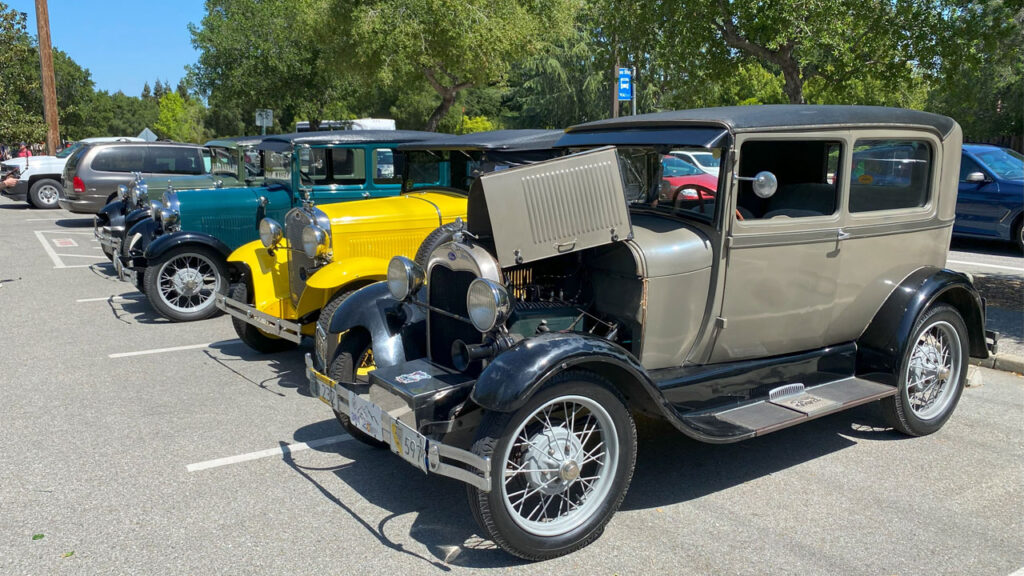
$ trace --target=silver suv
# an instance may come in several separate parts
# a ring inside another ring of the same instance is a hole
[[[134,179],[134,173],[141,172],[146,181],[153,181],[165,176],[175,176],[176,185],[186,188],[190,187],[187,182],[182,184],[177,177],[194,176],[198,181],[209,181],[205,149],[200,145],[165,142],[147,143],[120,142],[94,144],[83,147],[69,158],[63,171],[63,187],[58,201],[61,207],[72,212],[95,214],[116,197],[118,185],[129,185]]]

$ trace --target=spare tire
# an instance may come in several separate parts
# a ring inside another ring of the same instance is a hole
[[[463,229],[462,225],[453,222],[441,226],[430,233],[421,244],[415,256],[414,260],[425,272],[427,267],[427,263],[431,253],[438,247],[443,244],[452,241],[454,234],[458,231]]]

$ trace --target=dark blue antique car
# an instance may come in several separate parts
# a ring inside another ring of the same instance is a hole
[[[1012,150],[991,145],[964,144],[960,170],[954,235],[997,239],[1013,241],[1024,252],[1024,156]]]

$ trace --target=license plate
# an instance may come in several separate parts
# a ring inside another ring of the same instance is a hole
[[[348,390],[349,402],[349,417],[351,422],[354,426],[368,435],[380,441],[388,442],[387,437],[383,436],[382,425],[382,409],[374,404],[361,398],[358,394]]]
[[[391,418],[385,414],[385,419],[389,424],[391,438],[389,442],[394,453],[400,456],[405,460],[425,473],[427,472],[426,455],[426,438],[419,433],[400,421]]]
[[[336,393],[333,387],[320,380],[320,374],[312,373],[313,377],[309,381],[311,394],[317,398],[333,407],[336,402]]]

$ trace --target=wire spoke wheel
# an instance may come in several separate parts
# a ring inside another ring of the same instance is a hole
[[[944,412],[950,403],[961,369],[961,342],[953,326],[943,320],[928,326],[920,335],[911,354],[907,376],[906,389],[911,411],[921,420],[929,420]]]
[[[590,399],[578,396],[565,396],[553,400],[537,409],[514,433],[514,439],[503,456],[503,496],[506,509],[515,522],[526,531],[541,536],[548,536],[567,532],[583,523],[608,494],[612,479],[605,471],[616,467],[619,450],[614,423],[605,409]]]
[[[193,312],[210,304],[214,296],[220,289],[221,279],[213,263],[203,255],[191,253],[184,253],[167,260],[157,271],[157,283],[160,296],[169,307],[176,311],[186,313]]]

